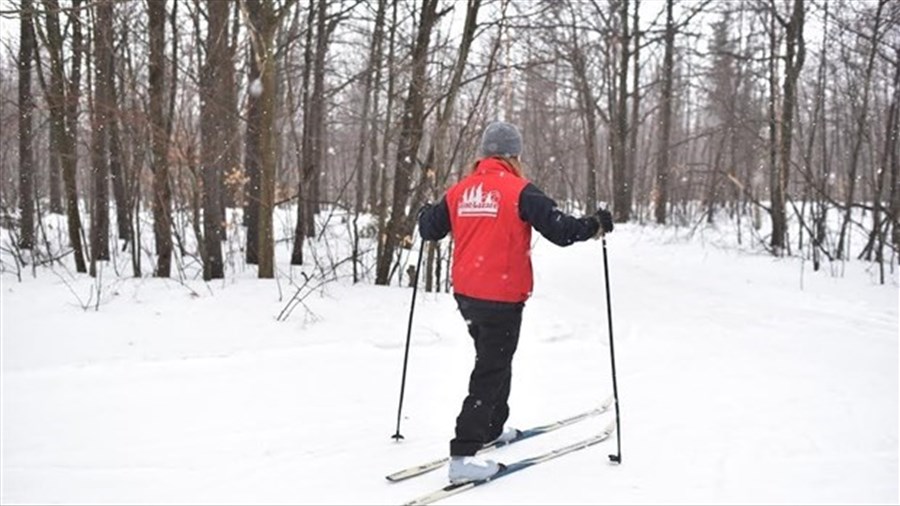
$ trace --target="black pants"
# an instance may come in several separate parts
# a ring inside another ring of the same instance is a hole
[[[455,437],[450,444],[450,456],[471,456],[481,449],[483,445],[499,436],[509,415],[508,399],[510,394],[512,359],[517,347],[524,303],[508,303],[487,301],[456,295],[459,309],[468,326],[468,330],[474,342],[476,353],[475,365],[470,377],[468,392],[456,421]]]

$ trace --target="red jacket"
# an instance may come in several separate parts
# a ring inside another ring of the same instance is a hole
[[[479,162],[471,174],[447,191],[446,198],[454,241],[452,276],[455,293],[479,299],[507,302],[524,302],[530,295],[534,284],[530,256],[531,226],[520,218],[518,208],[520,194],[529,181],[518,176],[501,160],[489,158]]]
[[[426,205],[420,213],[418,221],[421,237],[426,240],[440,240],[452,231],[455,242],[453,253],[452,279],[455,293],[477,299],[515,303],[524,302],[532,294],[533,278],[530,256],[532,226],[553,243],[564,247],[596,235],[600,223],[593,217],[575,218],[560,211],[554,201],[525,179],[517,175],[501,159],[489,158],[479,161],[472,173],[448,190],[443,199],[435,205]]]

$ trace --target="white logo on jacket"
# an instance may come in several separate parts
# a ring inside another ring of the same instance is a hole
[[[467,188],[463,193],[458,206],[457,216],[462,217],[487,217],[496,218],[499,212],[500,191],[492,190],[485,193],[483,189],[483,183],[476,186]]]

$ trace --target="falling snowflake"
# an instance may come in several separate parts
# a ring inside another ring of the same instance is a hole
[[[250,95],[254,97],[258,97],[262,94],[263,86],[260,79],[256,78],[250,83],[249,90]]]

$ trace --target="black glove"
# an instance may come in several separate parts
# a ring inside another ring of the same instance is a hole
[[[597,212],[594,214],[594,218],[596,219],[600,226],[598,231],[602,234],[606,234],[612,232],[614,228],[613,218],[610,212],[602,208],[598,208]]]

